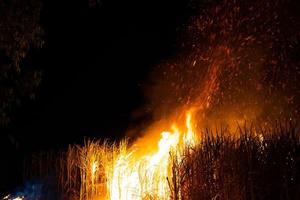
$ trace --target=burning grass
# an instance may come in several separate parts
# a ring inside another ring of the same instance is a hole
[[[194,133],[191,121],[191,113],[187,113],[185,128],[181,129],[176,124],[172,124],[170,130],[162,131],[158,140],[151,140],[147,136],[129,146],[126,139],[118,144],[109,144],[106,142],[90,141],[86,142],[84,146],[70,146],[66,154],[66,159],[62,159],[62,169],[59,177],[63,187],[69,196],[73,196],[77,199],[83,200],[98,199],[169,199],[170,193],[170,189],[166,180],[171,173],[171,161],[169,158],[169,153],[174,151],[178,154],[182,154],[184,147],[197,141],[196,135]],[[141,142],[149,140],[147,143]]]
[[[58,185],[62,194],[62,199],[96,200],[101,199],[172,199],[176,200],[193,199],[209,200],[216,199],[232,200],[239,199],[243,200],[280,199],[295,200],[300,198],[300,141],[298,128],[290,122],[283,126],[276,124],[270,129],[247,126],[241,127],[234,133],[229,133],[229,129],[206,130],[199,132],[201,139],[194,145],[190,143],[181,148],[171,148],[166,151],[167,156],[160,159],[158,163],[149,167],[149,156],[159,155],[150,153],[141,157],[135,154],[127,140],[118,144],[94,140],[85,142],[83,146],[71,145],[65,153],[60,153],[59,162],[51,162],[57,164],[56,168],[58,180]],[[163,145],[167,145],[166,141],[162,139]]]
[[[117,155],[124,154],[127,148],[127,141],[125,140],[117,144],[110,144],[106,141],[88,141],[82,146],[74,146],[70,145],[64,157],[60,158],[60,169],[58,172],[59,182],[63,190],[66,197],[65,198],[85,200],[100,199],[108,199],[110,194],[107,188],[111,184],[108,178],[113,176],[113,166],[116,161]]]

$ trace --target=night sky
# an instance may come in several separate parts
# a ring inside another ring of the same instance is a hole
[[[121,138],[129,125],[136,122],[131,113],[144,104],[143,85],[151,69],[163,60],[171,56],[176,50],[174,45],[178,36],[177,28],[187,20],[189,4],[185,1],[164,0],[166,1],[142,0],[125,1],[121,0],[100,0],[62,1],[44,0],[41,19],[41,24],[45,32],[44,36],[45,44],[43,48],[38,50],[31,50],[25,61],[31,68],[41,70],[43,74],[41,84],[37,91],[35,100],[26,100],[13,111],[10,123],[1,130],[1,161],[3,169],[1,175],[1,191],[13,187],[20,181],[23,154],[44,150],[64,148],[70,143],[82,143],[85,136],[91,137],[116,139]]]

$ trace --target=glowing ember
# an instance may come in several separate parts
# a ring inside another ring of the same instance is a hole
[[[17,197],[13,199],[11,200],[23,200],[25,198],[23,197]]]
[[[11,197],[11,195],[8,195],[4,197],[3,200],[25,200],[24,196],[15,197]]]

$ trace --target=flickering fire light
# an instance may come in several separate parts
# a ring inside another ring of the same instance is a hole
[[[172,164],[170,158],[171,152],[181,155],[185,147],[196,145],[199,139],[194,130],[194,125],[192,121],[192,112],[187,111],[185,118],[184,127],[174,123],[170,124],[169,130],[162,131],[159,135],[159,139],[147,144],[142,143],[138,140],[129,147],[126,141],[121,142],[119,145],[115,145],[110,149],[106,143],[101,144],[90,142],[79,149],[81,155],[80,159],[76,161],[76,154],[73,149],[69,149],[69,161],[68,165],[70,172],[75,165],[79,165],[81,170],[80,183],[80,199],[84,200],[89,199],[91,200],[102,199],[122,200],[152,198],[159,199],[169,199],[170,195],[170,190],[167,179],[171,177]],[[72,181],[72,177],[68,177],[68,181]],[[147,151],[145,151],[145,145],[147,145]]]
[[[179,155],[182,146],[195,144],[197,140],[193,130],[193,126],[191,122],[191,113],[187,113],[185,130],[180,130],[174,123],[172,126],[170,131],[164,131],[161,133],[161,137],[157,144],[157,150],[155,151],[136,156],[135,154],[139,151],[139,149],[135,149],[124,155],[120,155],[113,168],[113,176],[109,190],[111,199],[118,199],[122,200],[133,199],[141,199],[147,195],[152,197],[156,197],[160,199],[168,199],[170,195],[167,181],[167,177],[170,177],[171,163],[170,165],[169,154],[172,151],[178,151]]]
[[[7,196],[3,197],[3,200],[25,200],[24,196],[12,197],[10,196],[12,195],[5,195]]]

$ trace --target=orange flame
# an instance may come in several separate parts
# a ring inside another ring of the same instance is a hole
[[[172,161],[169,155],[174,153],[180,157],[187,146],[193,146],[197,144],[199,140],[195,133],[195,126],[192,121],[192,111],[187,111],[185,118],[185,122],[181,123],[176,121],[167,125],[170,129],[161,131],[155,127],[151,134],[147,134],[138,140],[129,148],[126,139],[117,145],[108,145],[105,141],[104,143],[96,142],[87,142],[85,146],[76,148],[70,148],[67,155],[67,174],[65,182],[62,176],[62,181],[66,186],[68,191],[77,191],[73,189],[79,186],[79,192],[68,194],[75,197],[73,199],[88,200],[98,200],[102,199],[123,200],[154,199],[169,199],[171,195],[168,179],[170,179],[172,174]],[[75,176],[78,168],[80,176]]]
[[[147,152],[144,154],[139,154],[139,147],[135,147],[130,151],[121,153],[113,166],[113,176],[109,186],[110,195],[110,199],[117,200],[127,200],[149,198],[169,199],[170,193],[168,186],[167,179],[170,175],[171,165],[169,158],[169,153],[172,151],[180,152],[185,145],[195,145],[197,141],[197,138],[193,130],[193,125],[191,121],[191,114],[189,111],[186,115],[186,131],[179,130],[175,123],[172,125],[170,131],[164,131],[160,133],[161,137],[157,144],[157,150],[153,152]]]

